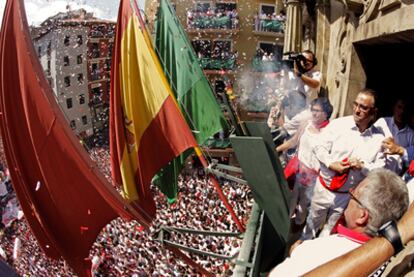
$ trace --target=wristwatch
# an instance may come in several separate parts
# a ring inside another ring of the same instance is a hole
[[[394,255],[398,254],[404,247],[402,243],[400,235],[397,226],[396,222],[393,220],[391,220],[382,225],[378,230],[378,234],[383,237],[387,239],[392,245],[394,249]]]

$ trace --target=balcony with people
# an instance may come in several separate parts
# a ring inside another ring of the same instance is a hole
[[[236,54],[234,53],[224,52],[217,56],[212,55],[209,57],[204,56],[202,53],[198,53],[199,61],[201,67],[205,70],[231,70],[235,69],[236,63]]]
[[[253,25],[254,23],[254,32],[257,33],[263,34],[265,33],[282,34],[284,33],[285,27],[286,17],[283,11],[276,15],[276,13],[270,14],[268,14],[261,12],[255,15]]]
[[[102,24],[98,25],[92,25],[90,28],[89,33],[89,37],[94,38],[110,38],[114,37],[114,25],[112,24]]]
[[[216,3],[215,7],[208,5],[198,5],[195,9],[187,11],[187,31],[191,33],[192,32],[197,32],[201,31],[210,32],[233,32],[238,31],[239,27],[239,17],[235,3]]]
[[[193,46],[197,54],[198,59],[201,66],[203,70],[208,71],[214,71],[221,70],[230,71],[235,69],[236,67],[238,52],[231,50],[231,41],[226,40],[222,41],[196,40],[198,41],[193,41]]]

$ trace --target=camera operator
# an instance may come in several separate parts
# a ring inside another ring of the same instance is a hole
[[[317,60],[313,52],[309,50],[305,50],[300,54],[290,55],[289,59],[293,60],[293,67],[288,72],[284,72],[283,86],[286,92],[286,96],[287,100],[284,108],[285,112],[285,121],[283,126],[287,133],[291,136],[295,133],[301,124],[311,119],[311,114],[308,108],[310,102],[314,99],[318,97],[318,92],[320,88],[322,76],[320,71],[316,70]]]
[[[313,68],[317,65],[317,60],[314,53],[310,50],[306,50],[302,52],[303,58],[297,59],[294,64],[293,73],[298,81],[296,85],[299,92],[304,94],[306,98],[306,103],[309,104],[311,100],[317,98],[317,93],[320,87],[321,81],[321,73]]]

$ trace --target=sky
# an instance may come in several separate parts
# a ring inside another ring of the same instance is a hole
[[[37,25],[49,17],[58,13],[59,12],[65,12],[68,2],[72,10],[83,8],[89,12],[94,12],[95,17],[105,19],[116,20],[118,10],[119,0],[24,0],[29,24],[32,25]],[[2,20],[6,0],[0,0],[0,20]],[[138,4],[143,8],[145,0],[137,0]]]

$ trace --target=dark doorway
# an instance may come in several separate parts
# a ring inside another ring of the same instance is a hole
[[[377,91],[379,96],[378,102],[379,116],[390,116],[392,113],[392,106],[396,99],[401,97],[405,98],[405,102],[409,111],[413,112],[414,88],[413,84],[414,78],[414,57],[413,53],[414,45],[414,31],[408,31],[372,39],[359,43],[354,45],[363,66],[367,77],[366,87],[371,88]]]

